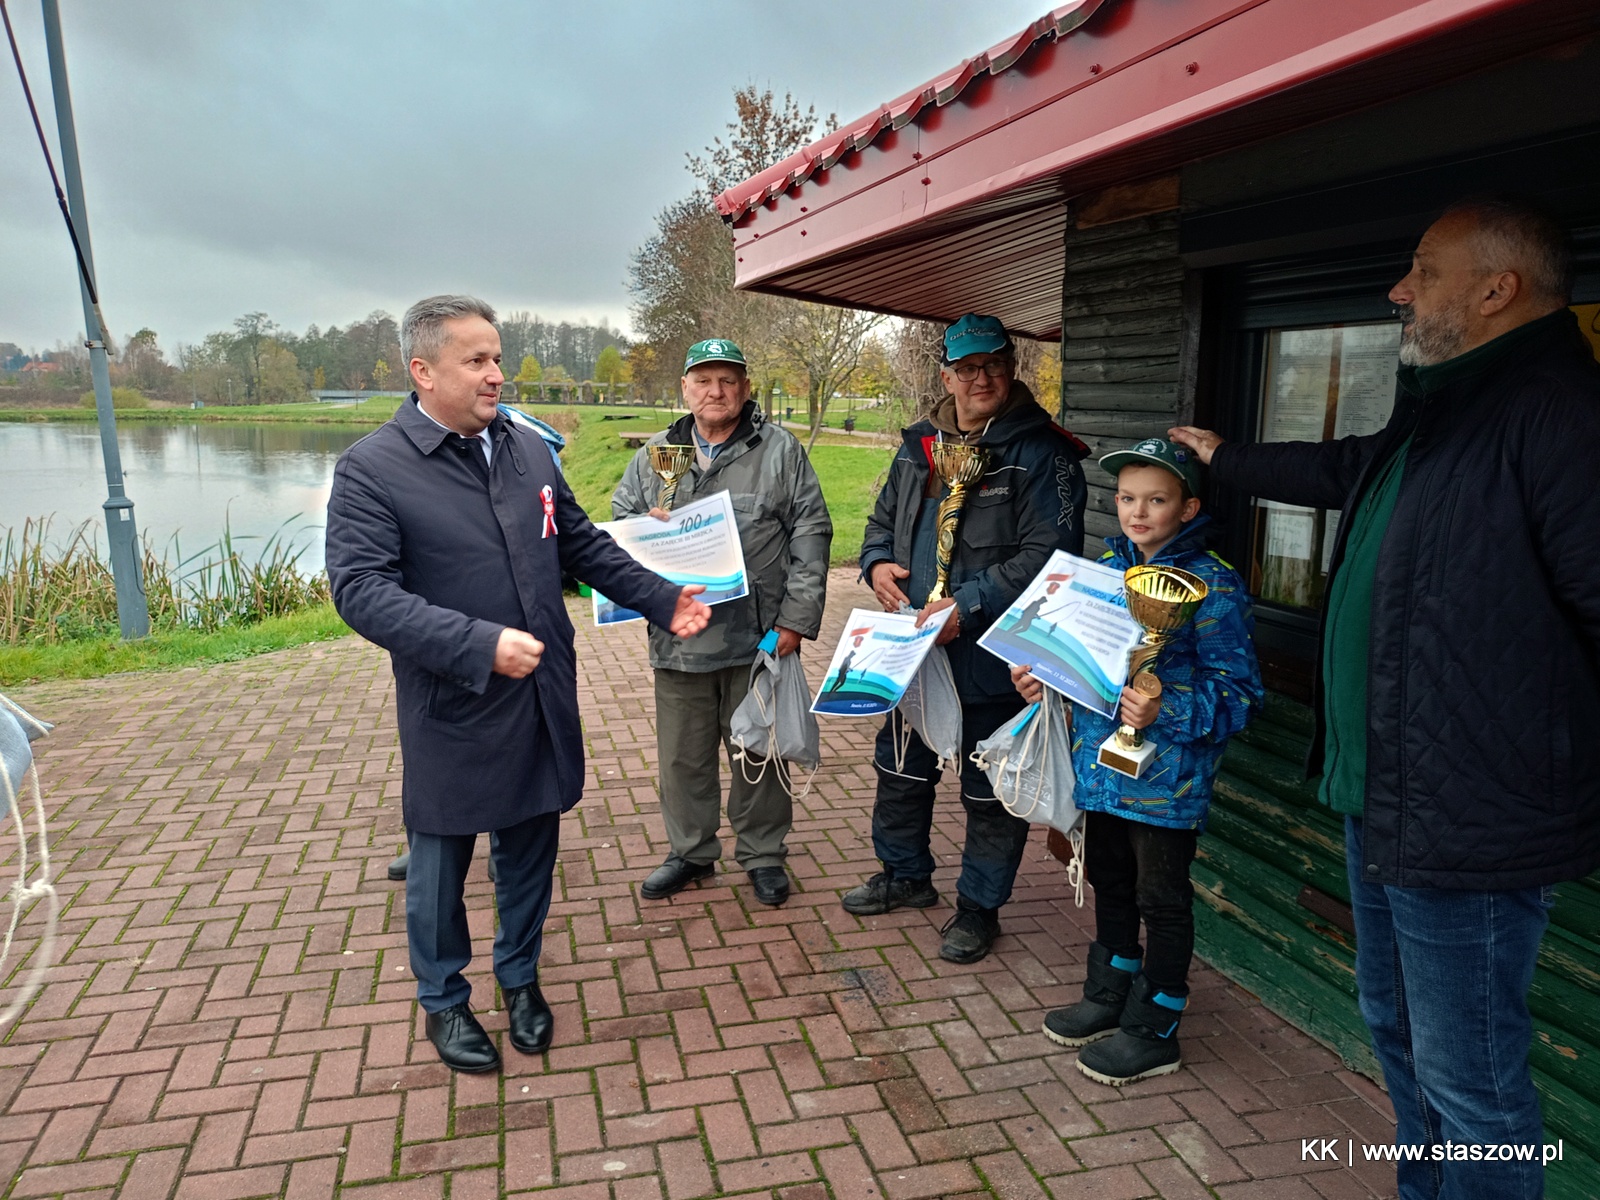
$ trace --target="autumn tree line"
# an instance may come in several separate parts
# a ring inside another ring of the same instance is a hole
[[[212,333],[196,344],[177,344],[168,355],[154,330],[144,328],[115,344],[111,368],[114,387],[127,394],[175,402],[201,401],[208,405],[278,404],[307,401],[311,390],[402,391],[409,387],[400,353],[397,320],[387,312],[377,311],[345,327],[312,325],[301,335],[283,328],[262,311],[239,316],[229,329]],[[552,322],[527,312],[512,312],[501,320],[505,372],[523,385],[594,380],[608,386],[628,382],[627,342],[621,332],[608,326]],[[69,402],[90,386],[88,355],[81,346],[61,346],[42,355],[29,355],[12,343],[0,342],[0,383],[22,403]]]

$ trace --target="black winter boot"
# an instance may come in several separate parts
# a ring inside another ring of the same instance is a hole
[[[1092,1080],[1115,1087],[1176,1071],[1181,1064],[1181,1054],[1176,1034],[1186,999],[1161,994],[1142,973],[1136,980],[1122,1015],[1119,1030],[1108,1040],[1084,1047],[1078,1061],[1078,1069]]]
[[[1078,1047],[1110,1036],[1117,1030],[1140,960],[1119,958],[1102,944],[1093,941],[1089,949],[1083,1000],[1069,1007],[1052,1011],[1046,1015],[1043,1030],[1048,1038],[1063,1046]]]

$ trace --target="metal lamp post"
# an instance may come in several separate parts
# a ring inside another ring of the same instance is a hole
[[[93,262],[57,0],[42,0],[44,25],[68,202],[87,277],[80,277],[85,326],[108,492],[104,508],[121,634],[125,640],[140,638],[149,634],[149,615],[142,575],[133,502],[125,493],[109,375],[108,346],[109,334],[99,313]]]

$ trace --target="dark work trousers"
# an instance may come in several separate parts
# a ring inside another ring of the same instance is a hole
[[[463,890],[477,835],[433,835],[410,830],[408,834],[411,854],[406,887],[406,918],[412,970],[417,980],[419,1005],[427,1012],[436,1013],[468,1001],[471,989],[462,973],[473,956]],[[537,982],[543,925],[551,903],[553,870],[558,850],[560,814],[550,812],[489,834],[490,853],[495,869],[499,927],[493,947],[494,974],[504,990]]]
[[[1189,873],[1199,837],[1196,831],[1163,827],[1093,811],[1086,813],[1084,853],[1087,878],[1095,893],[1097,940],[1115,955],[1139,959],[1140,922],[1143,918],[1147,944],[1141,971],[1158,990],[1177,999],[1188,994],[1187,975],[1194,946],[1193,889]]]
[[[753,784],[750,779],[757,772],[741,760],[733,760],[728,742],[732,715],[748,694],[751,667],[747,664],[706,672],[689,672],[660,668],[655,671],[659,781],[663,822],[673,856],[697,865],[714,862],[721,856],[720,819],[722,804],[719,761],[726,746],[732,771],[726,807],[729,825],[735,836],[735,859],[744,870],[783,865],[788,852],[785,840],[792,827],[793,804],[775,765],[768,765]]]
[[[973,749],[1024,706],[1019,696],[998,702],[962,705],[961,794],[967,824],[957,893],[979,908],[996,909],[1008,901],[1029,833],[1029,823],[1010,814],[995,796],[987,775],[970,760]],[[876,740],[874,759],[878,780],[873,817],[873,849],[891,877],[928,879],[936,866],[930,843],[936,788],[941,776],[935,755],[904,722],[898,709],[890,713]],[[910,738],[903,763],[896,765],[896,743],[902,737]]]

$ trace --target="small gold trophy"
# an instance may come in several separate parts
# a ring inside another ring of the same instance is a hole
[[[679,482],[689,470],[695,459],[694,446],[665,443],[647,446],[652,470],[663,481],[656,506],[670,511]]]
[[[1148,698],[1158,698],[1163,686],[1154,671],[1155,658],[1169,637],[1192,619],[1208,593],[1208,586],[1193,574],[1171,566],[1146,564],[1132,567],[1125,572],[1125,594],[1128,612],[1144,631],[1140,644],[1131,652],[1128,686]],[[1158,747],[1144,739],[1143,732],[1124,724],[1102,743],[1097,756],[1100,765],[1137,779]]]
[[[987,469],[989,452],[978,446],[940,440],[932,445],[932,464],[950,492],[940,503],[937,510],[936,580],[925,601],[929,604],[949,596],[948,581],[955,553],[956,537],[962,511],[972,485],[983,477]]]

